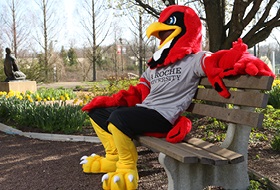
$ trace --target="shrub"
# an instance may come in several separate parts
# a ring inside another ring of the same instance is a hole
[[[260,190],[261,184],[260,182],[254,180],[250,180],[250,188],[249,186],[248,190]]]
[[[271,142],[271,145],[272,149],[277,150],[275,151],[280,151],[280,129],[273,138]]]
[[[51,133],[55,132],[59,132],[68,134],[77,132],[82,130],[82,127],[87,118],[87,114],[81,111],[81,105],[66,104],[66,101],[59,101],[50,103],[42,102],[35,102],[30,98],[25,99],[19,94],[12,96],[12,92],[7,95],[2,95],[0,98],[0,114],[1,122],[8,122],[14,125],[19,126],[25,126],[34,128],[38,128],[45,132],[49,132]]]
[[[273,106],[275,108],[280,109],[280,85],[278,81],[280,80],[278,80],[274,81],[274,83],[272,89],[268,92],[269,96],[268,104]]]
[[[130,85],[136,85],[138,82],[138,80],[127,80],[123,79],[121,80],[117,80],[113,78],[110,78],[107,80],[96,83],[93,84],[88,93],[79,95],[79,98],[82,99],[84,104],[88,102],[97,96],[109,96],[123,89],[126,90],[128,89]]]
[[[269,105],[265,108],[267,109],[258,109],[258,112],[260,112],[264,114],[263,128],[264,127],[266,129],[275,130],[280,129],[280,119],[279,121],[280,113],[280,109],[276,109],[270,105]]]
[[[29,92],[29,91],[24,94],[27,95],[27,94],[31,95],[32,99],[37,101],[42,100],[50,101],[51,100],[68,100],[76,98],[76,94],[70,89],[58,88],[60,89],[47,88],[41,87],[43,88],[39,88],[35,93]]]

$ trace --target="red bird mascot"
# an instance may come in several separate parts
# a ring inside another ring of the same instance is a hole
[[[186,6],[176,6],[168,6],[160,15],[158,22],[151,24],[147,30],[147,37],[154,36],[160,40],[159,50],[155,52],[148,63],[148,67],[141,77],[139,82],[136,86],[132,86],[127,90],[122,90],[111,96],[101,96],[94,99],[82,108],[83,111],[87,111],[91,119],[91,122],[96,133],[101,141],[106,153],[105,157],[94,154],[82,157],[81,162],[84,173],[107,173],[102,177],[103,189],[120,190],[128,190],[137,189],[138,183],[137,161],[138,155],[134,144],[132,140],[136,135],[149,135],[161,137],[166,136],[166,140],[173,143],[179,142],[191,131],[191,121],[185,117],[180,116],[182,112],[188,108],[196,91],[200,78],[206,75],[213,86],[221,96],[228,98],[230,95],[222,80],[226,76],[238,75],[242,74],[275,76],[265,63],[247,52],[247,45],[243,44],[241,39],[233,43],[233,47],[229,50],[224,50],[214,53],[201,51],[201,44],[202,36],[201,32],[202,26],[199,18],[195,12],[190,8]]]

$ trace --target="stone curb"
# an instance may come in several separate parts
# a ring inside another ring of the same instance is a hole
[[[4,132],[7,134],[24,136],[25,137],[37,139],[42,140],[59,141],[78,142],[83,142],[100,143],[100,141],[98,137],[87,136],[71,135],[55,134],[43,133],[25,132],[22,131],[11,127],[4,124],[0,123],[0,131]]]

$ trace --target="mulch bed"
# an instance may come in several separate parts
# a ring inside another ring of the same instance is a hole
[[[104,151],[103,147],[99,142],[98,144],[83,142],[67,142],[43,141],[14,135],[10,135],[0,132],[0,189],[10,190],[19,189],[17,190],[26,189],[45,189],[52,190],[52,189],[61,190],[66,189],[101,190],[101,180],[102,174],[84,174],[79,163],[82,156],[94,153],[104,156]],[[249,146],[249,150],[248,163],[249,167],[265,178],[274,183],[274,186],[280,186],[280,156],[279,152],[272,150],[269,143],[273,135],[266,131],[269,140],[267,141],[252,143]],[[137,147],[139,158],[138,163],[139,179],[139,190],[149,190],[151,189],[162,190],[167,190],[167,177],[162,167],[158,162],[158,154],[144,147]],[[91,126],[84,130],[84,135],[95,135]],[[192,133],[197,134],[203,133],[194,127]],[[25,127],[24,131],[29,131]]]
[[[101,144],[97,144],[82,142],[65,142],[45,141],[27,138],[15,135],[8,135],[0,131],[0,189],[7,190],[26,190],[24,189],[33,190],[41,189],[54,190],[101,190],[101,180],[102,174],[84,174],[79,163],[82,156],[94,153],[104,155],[104,150]],[[144,147],[138,147],[139,157],[138,167],[140,179],[139,184],[139,190],[146,190],[157,189],[155,190],[167,189],[167,178],[163,168],[160,165],[157,160],[157,153],[154,153]]]

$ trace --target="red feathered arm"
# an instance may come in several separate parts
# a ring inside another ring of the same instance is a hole
[[[222,50],[212,54],[206,57],[203,64],[203,69],[209,81],[218,93],[225,98],[229,98],[230,94],[224,84],[222,78],[229,76],[242,75],[246,74],[254,76],[260,76],[262,75],[275,77],[274,73],[270,69],[265,63],[256,57],[250,54],[247,50],[247,45],[243,43],[241,37],[237,42],[233,42],[233,47],[229,50]]]
[[[99,96],[97,97],[92,100],[81,109],[84,111],[89,111],[92,109],[97,108],[112,107],[121,106],[125,106],[129,107],[134,106],[138,103],[141,103],[146,97],[149,94],[150,90],[149,86],[150,86],[149,82],[145,79],[141,78],[139,83],[135,86],[130,86],[128,90],[121,90],[117,93],[112,95],[113,96]]]

